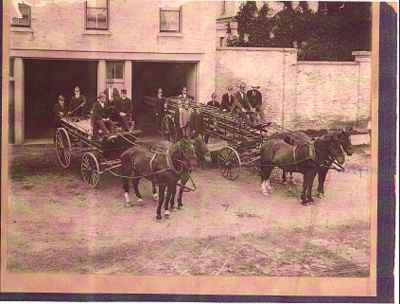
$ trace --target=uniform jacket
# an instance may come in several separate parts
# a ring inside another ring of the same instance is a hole
[[[106,118],[108,118],[107,107],[106,103],[105,105],[104,103],[104,107],[99,103],[101,102],[96,102],[93,107],[92,113],[92,117],[93,121],[97,121]]]
[[[233,94],[229,95],[228,93],[224,93],[222,97],[221,109],[224,110],[231,111],[233,106],[234,98]]]
[[[248,101],[253,108],[260,107],[262,104],[262,97],[261,93],[257,90],[256,89],[252,89],[252,90],[247,91],[247,97]]]
[[[131,99],[127,97],[127,98],[124,99],[120,98],[116,99],[114,102],[115,109],[117,112],[118,113],[122,112],[128,114],[132,114],[133,110],[133,104]]]
[[[234,98],[233,109],[242,108],[243,108],[248,111],[250,110],[250,108],[247,97],[246,93],[243,93],[239,91],[234,94]]]
[[[80,95],[79,97],[75,97],[75,95],[72,96],[69,107],[70,111],[74,111],[73,115],[74,114],[83,115],[89,113],[90,109],[90,106],[85,96],[81,94]],[[78,110],[74,110],[77,109],[79,105],[83,104],[84,102],[84,105]]]

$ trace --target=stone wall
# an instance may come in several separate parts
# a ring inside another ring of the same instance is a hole
[[[340,127],[350,125],[365,128],[370,116],[370,52],[354,52],[355,62],[297,62],[297,54],[295,49],[269,48],[221,48],[217,51],[216,70],[216,91],[220,95],[224,92],[227,86],[231,84],[236,87],[243,80],[248,86],[259,85],[264,98],[265,112],[267,119],[289,128],[307,129]]]

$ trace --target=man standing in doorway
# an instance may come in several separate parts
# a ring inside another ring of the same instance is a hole
[[[158,88],[157,91],[156,101],[155,108],[155,116],[158,129],[161,130],[161,126],[164,119],[165,110],[166,106],[166,101],[164,97],[163,96],[163,92],[162,88]]]
[[[187,87],[183,87],[181,91],[181,94],[178,96],[181,100],[184,105],[189,105],[192,101],[193,103],[193,97],[189,96],[187,92]]]

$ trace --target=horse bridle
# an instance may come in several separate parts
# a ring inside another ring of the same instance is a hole
[[[333,169],[339,172],[344,172],[345,170],[345,169],[339,162],[336,157],[334,153],[333,154],[330,148],[328,150],[328,160],[325,160],[322,166],[327,168],[329,169]],[[343,155],[344,153],[344,149],[341,143],[340,146],[339,146],[342,153]]]

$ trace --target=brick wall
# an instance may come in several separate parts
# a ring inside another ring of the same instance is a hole
[[[355,62],[298,62],[296,50],[292,49],[272,48],[221,48],[217,50],[216,71],[216,90],[219,95],[223,94],[227,86],[231,84],[237,87],[240,81],[244,81],[249,86],[253,84],[261,86],[260,90],[263,95],[266,118],[289,128],[307,129],[339,127],[350,125],[361,127],[365,127],[370,116],[370,57],[369,52],[354,52]]]

